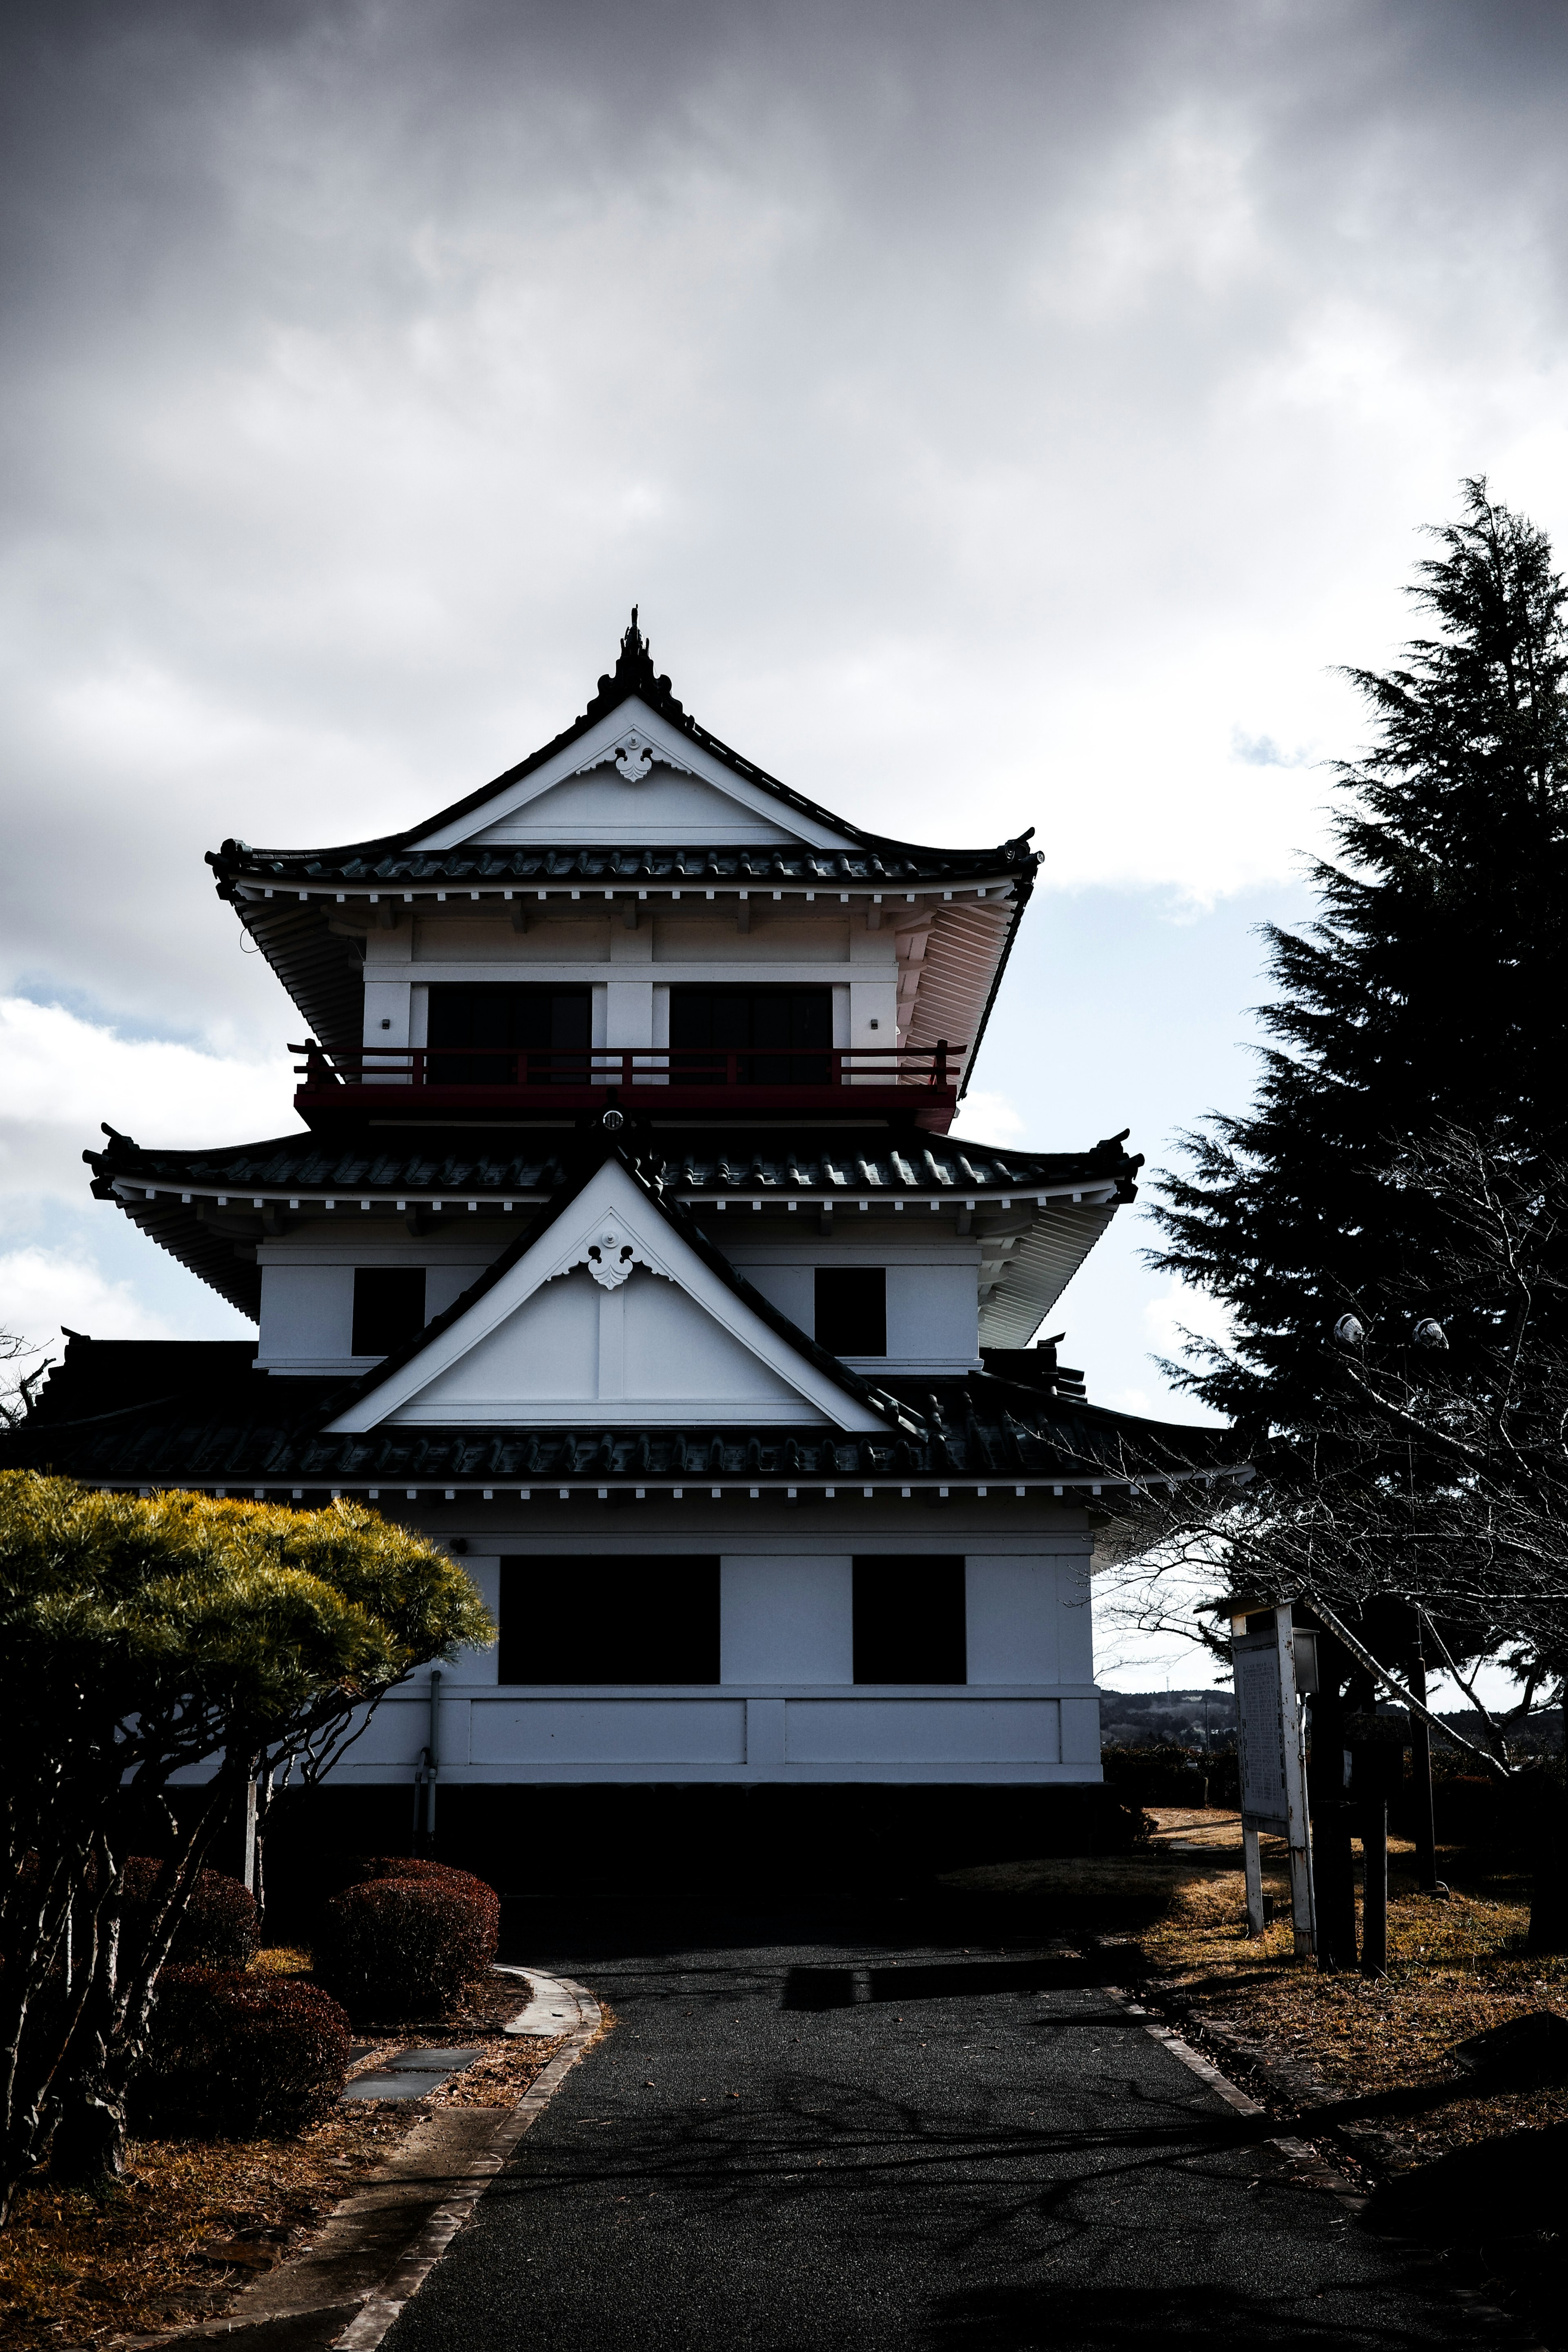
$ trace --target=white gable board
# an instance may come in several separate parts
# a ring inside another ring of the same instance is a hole
[[[639,781],[628,782],[612,763],[553,785],[468,837],[472,845],[516,846],[537,844],[684,845],[802,844],[802,836],[701,780],[657,764]]]
[[[466,844],[518,845],[550,842],[695,845],[796,842],[821,848],[849,848],[849,837],[794,807],[669,725],[634,696],[527,775],[500,787],[482,805],[433,830],[414,845],[436,852]]]
[[[382,1426],[564,1426],[581,1423],[588,1411],[600,1426],[689,1423],[833,1425],[851,1432],[883,1432],[886,1423],[795,1349],[727,1286],[664,1218],[618,1163],[610,1160],[531,1248],[442,1333],[330,1424],[333,1433]]]

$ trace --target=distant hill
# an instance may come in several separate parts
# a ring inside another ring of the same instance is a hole
[[[1226,1686],[1140,1693],[1100,1690],[1101,1740],[1106,1747],[1179,1746],[1189,1748],[1232,1749],[1235,1745],[1236,1706],[1233,1690]],[[1510,1726],[1506,1734],[1511,1749],[1561,1756],[1564,1729],[1561,1708],[1535,1710],[1527,1726]],[[1473,1744],[1484,1745],[1484,1727],[1471,1708],[1435,1709],[1439,1720],[1451,1725]]]
[[[1236,1711],[1234,1694],[1229,1687],[1134,1693],[1102,1690],[1100,1694],[1103,1746],[1152,1746],[1166,1744],[1218,1750],[1234,1748]]]

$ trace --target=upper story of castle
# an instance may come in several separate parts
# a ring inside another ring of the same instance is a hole
[[[309,1029],[297,1107],[311,1128],[512,1119],[553,1124],[616,1108],[646,1124],[806,1117],[814,1123],[898,1121],[944,1133],[966,1083],[1038,860],[1027,835],[986,850],[933,848],[868,834],[773,778],[697,724],[656,670],[634,612],[615,667],[574,725],[512,769],[418,825],[349,845],[315,850],[261,849],[232,838],[209,856],[219,887],[291,995]]]

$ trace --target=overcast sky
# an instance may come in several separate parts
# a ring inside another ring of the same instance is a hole
[[[79,1153],[105,1117],[147,1141],[203,1143],[289,1128],[286,1042],[299,1019],[214,898],[201,854],[230,834],[291,846],[355,838],[416,819],[514,761],[579,711],[637,599],[660,665],[703,722],[797,787],[876,829],[971,845],[1037,826],[1043,883],[964,1126],[992,1139],[1073,1148],[1127,1124],[1157,1165],[1182,1124],[1247,1099],[1259,919],[1306,914],[1300,857],[1321,841],[1327,761],[1354,750],[1361,719],[1333,664],[1388,659],[1408,625],[1399,585],[1469,472],[1562,537],[1568,517],[1565,12],[1552,5],[68,5],[10,8],[3,90],[5,908],[0,948],[0,1320],[28,1331],[223,1333],[237,1319],[86,1195]],[[1104,1402],[1168,1409],[1150,1353],[1192,1312],[1137,1257],[1148,1233],[1126,1215],[1054,1317]]]

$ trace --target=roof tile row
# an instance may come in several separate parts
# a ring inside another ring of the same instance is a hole
[[[980,851],[909,848],[826,850],[796,846],[632,846],[481,848],[466,845],[440,853],[373,844],[321,852],[259,849],[232,839],[208,858],[221,877],[363,887],[476,883],[496,887],[517,881],[612,884],[711,882],[805,885],[906,886],[977,882],[1012,873],[1032,873],[1037,856],[1017,842]]]
[[[791,1139],[712,1137],[669,1148],[650,1138],[637,1157],[649,1180],[682,1193],[773,1192],[830,1195],[837,1191],[931,1194],[1016,1188],[1021,1192],[1077,1181],[1129,1183],[1142,1160],[1124,1152],[1121,1138],[1107,1139],[1087,1152],[1043,1154],[1001,1151],[952,1138],[892,1140],[858,1136],[843,1143],[820,1134]],[[301,1134],[235,1146],[187,1150],[144,1150],[112,1131],[105,1150],[83,1154],[101,1181],[128,1177],[149,1182],[348,1194],[357,1191],[526,1195],[552,1192],[570,1179],[571,1148],[528,1138],[478,1138],[457,1146],[448,1132],[437,1152],[413,1141]]]

